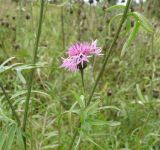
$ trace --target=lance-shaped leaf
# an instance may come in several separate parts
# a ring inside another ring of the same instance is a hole
[[[136,20],[138,20],[141,26],[148,32],[153,34],[154,30],[154,29],[151,23],[141,14],[137,12],[131,12],[127,15],[129,16],[133,16]]]
[[[136,21],[136,22],[133,29],[132,29],[131,33],[128,38],[123,47],[121,53],[121,57],[124,56],[124,55],[126,51],[129,47],[133,41],[136,37],[139,30],[140,25],[139,21]]]
[[[11,147],[14,141],[14,139],[17,128],[16,124],[12,124],[10,128],[9,129],[7,137],[5,141],[5,148],[3,149],[7,150],[11,150]]]

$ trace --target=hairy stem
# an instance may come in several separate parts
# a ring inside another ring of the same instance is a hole
[[[28,84],[28,89],[26,101],[25,105],[25,109],[23,123],[23,131],[26,132],[27,119],[28,117],[29,103],[31,94],[33,79],[35,68],[33,68],[30,73]],[[40,16],[39,19],[38,30],[36,38],[34,50],[33,61],[33,65],[35,65],[37,61],[38,49],[39,42],[41,33],[42,23],[44,8],[44,6],[45,0],[41,0]],[[24,135],[24,140],[25,148],[26,150],[26,138]]]

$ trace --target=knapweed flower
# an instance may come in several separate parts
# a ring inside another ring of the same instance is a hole
[[[97,56],[102,55],[101,52],[101,48],[97,46],[97,40],[94,41],[90,43],[86,42],[79,42],[75,44],[71,45],[71,47],[69,47],[67,54],[68,54],[68,58],[64,59],[63,57],[63,62],[61,66],[62,67],[71,71],[77,71],[81,69],[84,69],[87,65],[88,60],[89,62],[89,57],[93,56],[93,55]]]

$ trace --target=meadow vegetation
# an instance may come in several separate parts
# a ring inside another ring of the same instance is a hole
[[[158,8],[150,5],[150,0],[142,5],[131,5],[124,17],[125,6],[113,6],[108,2],[103,2],[95,6],[89,5],[82,2],[62,1],[51,3],[43,0],[27,1],[22,0],[18,2],[9,0],[0,0],[0,90],[0,150],[50,150],[54,149],[61,150],[73,149],[88,150],[160,150],[160,26]],[[98,57],[94,56],[90,58],[86,68],[83,70],[85,91],[84,91],[80,71],[72,72],[60,67],[63,59],[67,57],[66,52],[70,46],[78,41],[89,42],[97,40],[98,47],[102,48],[102,55]],[[24,116],[26,109],[26,97],[30,99],[26,119]],[[103,70],[94,90],[93,89],[99,75],[100,70]],[[116,32],[122,22],[119,34]],[[44,9],[43,14],[41,8],[44,1]],[[32,95],[28,96],[30,86]],[[107,58],[105,67],[102,66]],[[26,120],[26,127],[24,130],[24,123]],[[40,12],[42,17],[39,22]],[[88,101],[91,95],[91,100],[89,104]],[[158,6],[158,0],[154,5]],[[39,30],[39,40],[37,36]],[[118,39],[115,40],[116,34]]]

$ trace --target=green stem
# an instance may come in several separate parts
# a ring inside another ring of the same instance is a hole
[[[151,98],[153,98],[152,94],[153,96],[152,92],[153,94],[154,83],[153,85],[154,71],[154,64],[153,66],[154,62],[154,58],[153,60],[154,56],[154,33],[152,36],[151,52],[152,65],[152,69],[151,82]]]
[[[81,77],[83,90],[83,95],[85,95],[85,90],[84,77],[84,69],[80,69]]]
[[[31,95],[32,85],[33,81],[33,77],[35,69],[36,68],[33,68],[30,73],[30,75],[28,83],[28,89],[26,101],[25,105],[25,109],[23,123],[23,128],[22,128],[25,133],[26,130],[27,121],[28,115],[29,103]],[[36,38],[34,50],[33,61],[33,65],[35,65],[37,61],[38,49],[39,42],[41,33],[42,25],[43,14],[44,10],[44,6],[45,0],[41,0],[40,16],[39,19],[38,30]],[[26,148],[26,137],[24,137],[24,138],[25,150]]]
[[[79,132],[78,133],[78,129],[81,127],[81,123],[79,121],[78,127],[74,134],[71,142],[69,146],[68,150],[72,150],[73,145],[76,138]]]
[[[96,88],[98,83],[100,80],[102,76],[105,69],[106,63],[107,65],[108,60],[110,57],[112,53],[114,47],[119,35],[124,22],[125,22],[125,20],[127,16],[128,10],[129,12],[129,7],[131,3],[132,0],[128,0],[127,3],[126,7],[124,11],[123,16],[120,23],[114,38],[109,50],[108,55],[105,56],[104,62],[100,71],[97,77],[96,81],[94,85],[91,93],[89,97],[89,99],[87,103],[86,108],[88,107],[91,101]],[[74,134],[74,135],[71,142],[68,150],[71,150],[73,146],[75,140],[78,134],[78,132],[77,130]],[[82,126],[81,125],[80,120],[79,122],[79,126],[78,127]]]
[[[0,81],[0,86],[5,97],[5,98],[7,101],[9,105],[16,120],[18,124],[19,127],[20,125],[20,121],[18,116],[10,100],[8,95],[5,90],[1,82]]]
[[[123,16],[120,23],[114,38],[111,45],[109,49],[108,55],[106,55],[101,69],[98,75],[94,85],[91,93],[89,97],[89,99],[87,103],[87,107],[89,105],[92,99],[94,93],[99,81],[100,81],[101,78],[105,69],[107,63],[113,51],[113,49],[115,45],[119,35],[124,22],[125,22],[127,16],[128,10],[129,12],[129,7],[132,0],[128,0],[127,3],[126,7],[124,11]]]
[[[61,126],[62,117],[61,119],[62,114],[62,110],[61,103],[59,103],[60,105],[60,110],[59,114],[60,112],[58,119],[58,136],[59,134],[58,139],[58,145],[59,143],[58,150],[62,149],[61,148],[61,128],[62,124]]]

